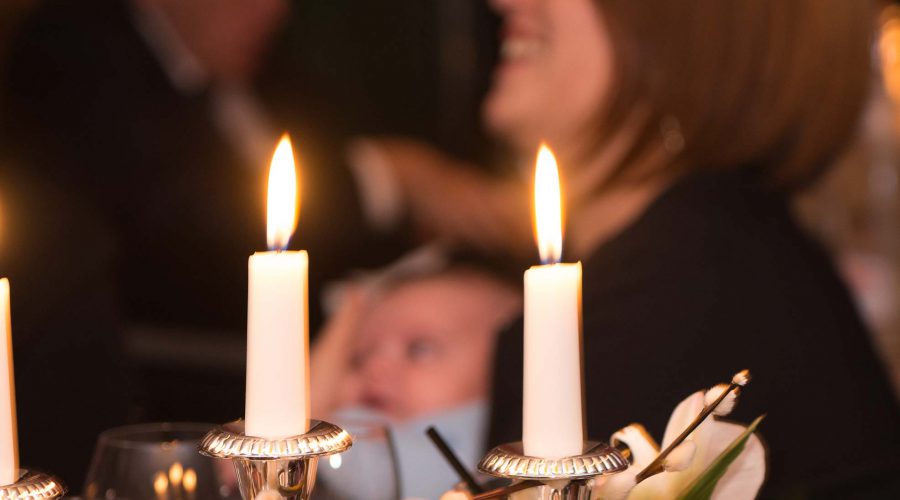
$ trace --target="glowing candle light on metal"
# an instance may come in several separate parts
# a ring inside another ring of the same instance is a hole
[[[154,494],[155,493],[158,500],[164,500],[168,498],[169,483],[165,472],[160,471],[155,475],[153,483]]]
[[[191,500],[195,498],[195,493],[197,485],[197,475],[194,469],[188,467],[184,472],[182,483],[184,489],[187,494],[188,499]]]
[[[178,462],[176,462],[170,467],[168,476],[170,484],[174,487],[178,487],[181,485],[184,472],[183,466]]]

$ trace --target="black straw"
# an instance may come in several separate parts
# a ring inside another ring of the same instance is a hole
[[[466,483],[470,491],[474,494],[478,494],[483,492],[482,488],[475,480],[463,465],[452,450],[434,427],[430,426],[427,430],[426,433],[436,446],[447,461],[453,468],[461,479]]]

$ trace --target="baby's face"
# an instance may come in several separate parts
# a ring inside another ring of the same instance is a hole
[[[445,275],[406,283],[390,290],[376,302],[363,320],[354,354],[354,368],[359,382],[361,403],[400,420],[486,398],[495,333],[519,308],[517,293],[492,281],[473,275]]]

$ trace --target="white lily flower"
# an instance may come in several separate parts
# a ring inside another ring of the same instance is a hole
[[[713,461],[722,453],[746,430],[745,426],[709,417],[680,445],[669,456],[664,465],[665,471],[635,485],[635,475],[646,467],[656,458],[660,449],[642,426],[633,424],[615,433],[611,439],[613,443],[622,442],[630,447],[634,461],[628,470],[601,480],[593,498],[599,500],[651,500],[675,498],[710,466]],[[765,478],[766,462],[765,449],[759,438],[754,434],[749,437],[744,449],[717,484],[712,496],[712,500],[751,500],[755,498]],[[662,444],[663,450],[684,431],[705,407],[705,395],[703,391],[698,391],[688,397],[677,406],[669,420]]]

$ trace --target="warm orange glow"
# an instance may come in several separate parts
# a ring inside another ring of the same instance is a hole
[[[168,488],[168,480],[164,472],[160,471],[155,476],[153,484],[154,491],[157,496],[162,496],[167,492]]]
[[[5,214],[3,210],[2,200],[0,200],[0,228],[5,228],[5,224],[4,217]],[[3,242],[3,235],[1,230],[0,232],[0,244],[4,243]]]
[[[542,144],[537,155],[534,192],[535,214],[535,233],[540,256],[543,263],[560,263],[562,248],[562,209],[559,176],[556,160],[552,152],[546,145]]]
[[[279,142],[272,159],[268,181],[267,210],[267,242],[270,250],[285,250],[290,239],[296,228],[298,213],[298,198],[297,179],[294,156],[289,136],[285,133]]]
[[[883,79],[885,88],[888,94],[895,102],[900,100],[900,7],[891,4],[883,10],[881,31],[879,43]]]
[[[186,492],[190,494],[194,492],[196,488],[197,482],[197,477],[196,473],[193,468],[189,468],[185,470],[183,478],[183,486]]]
[[[176,462],[170,467],[168,477],[169,477],[169,481],[174,487],[178,487],[181,484],[184,473],[183,466],[178,462]]]

